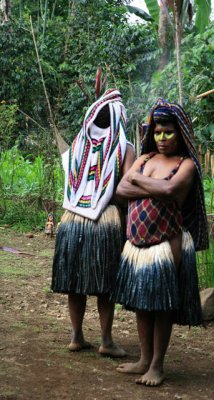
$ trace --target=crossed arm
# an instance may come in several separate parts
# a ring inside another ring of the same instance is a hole
[[[139,172],[141,166],[146,156],[145,154],[137,159],[129,170],[123,177],[118,186],[116,191],[116,195],[120,198],[127,199],[136,199],[144,197],[154,197],[162,199],[166,201],[169,200],[175,200],[179,202],[177,203],[182,203],[185,199],[192,185],[194,180],[195,170],[195,165],[191,159],[185,159],[177,172],[169,181],[162,179],[158,179],[146,176]]]

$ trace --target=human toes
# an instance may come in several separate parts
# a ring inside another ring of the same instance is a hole
[[[113,358],[121,358],[126,356],[126,351],[121,348],[114,344],[108,347],[100,346],[99,350],[99,354],[103,356],[105,356]]]
[[[93,346],[88,342],[85,341],[81,343],[71,342],[68,347],[69,351],[73,352],[77,352],[85,349],[89,349]]]
[[[126,373],[129,372],[129,368],[130,364],[128,363],[123,364],[118,365],[118,367],[116,369],[117,371]]]
[[[160,386],[164,380],[165,378],[164,374],[162,373],[157,373],[156,375],[150,376],[150,374],[146,374],[141,377],[141,378],[135,380],[136,383],[138,384],[142,384],[146,386]]]

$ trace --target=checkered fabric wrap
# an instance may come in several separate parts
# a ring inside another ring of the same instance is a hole
[[[142,145],[142,154],[146,154],[156,150],[156,145],[154,139],[154,132],[155,120],[162,117],[166,119],[167,114],[170,121],[174,115],[177,122],[186,147],[186,155],[192,159],[196,168],[196,175],[194,184],[188,196],[188,198],[182,209],[184,228],[190,232],[192,236],[196,250],[203,250],[209,248],[208,230],[208,226],[206,214],[201,168],[198,160],[197,153],[194,142],[194,134],[191,120],[180,105],[176,103],[169,103],[163,99],[159,98],[152,109],[149,117],[148,124]]]
[[[129,202],[128,215],[127,236],[131,243],[139,247],[143,247],[150,245],[158,244],[164,241],[174,237],[182,231],[183,221],[182,214],[175,201],[165,204],[157,199],[147,198],[142,200],[134,200]],[[170,180],[175,175],[184,159],[184,157],[181,157],[176,167],[172,170],[168,176],[163,179]],[[151,151],[148,155],[141,166],[141,172],[142,172],[147,161],[153,157],[156,153]]]
[[[181,212],[179,212],[175,203],[175,202],[165,205],[161,202],[155,199],[145,198],[147,199],[133,201],[129,203],[128,218],[127,237],[131,243],[139,247],[143,247],[147,245],[152,245],[157,244],[176,236],[176,235],[182,231],[182,225],[183,221]]]

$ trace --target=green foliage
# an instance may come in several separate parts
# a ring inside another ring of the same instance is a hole
[[[16,124],[16,119],[17,107],[15,104],[11,105],[7,105],[5,101],[3,99],[0,103],[0,151],[4,150],[2,149],[7,149],[13,139],[15,135],[15,131],[17,123]]]
[[[51,167],[52,180],[54,183],[54,188],[49,180],[50,174],[49,164],[45,164],[42,157],[38,156],[32,161],[23,157],[17,147],[13,147],[12,149],[2,153],[0,159],[0,180],[1,184],[0,191],[0,211],[1,221],[6,224],[10,224],[22,230],[28,230],[36,227],[42,229],[47,216],[47,212],[43,206],[43,201],[49,199],[54,199],[61,204],[63,192],[63,176],[58,158]]]
[[[42,199],[52,197],[53,193],[47,182],[47,174],[46,170],[49,166],[43,162],[42,156],[38,156],[32,161],[23,157],[16,146],[11,149],[1,154],[0,161],[0,175],[4,185],[4,191],[6,196],[16,196],[23,197],[31,195]],[[62,184],[61,177],[61,168],[58,159],[54,162],[53,172],[56,182],[59,182],[59,185]],[[62,189],[62,185],[56,189],[56,200],[59,200]]]
[[[157,0],[145,0],[145,2],[150,13],[150,14],[155,21],[158,22],[159,16],[159,4]]]
[[[77,127],[79,128],[82,116],[81,110],[85,111],[89,104],[74,81],[77,79],[81,81],[84,79],[85,85],[89,90],[90,96],[93,101],[94,95],[95,75],[98,63],[108,75],[108,87],[116,86],[121,90],[125,102],[130,96],[130,81],[133,77],[137,77],[146,80],[150,77],[154,69],[151,65],[151,59],[145,57],[150,54],[153,59],[157,53],[156,46],[156,39],[151,27],[139,25],[128,25],[125,18],[124,7],[115,7],[108,3],[104,8],[102,0],[97,2],[86,2],[84,9],[80,3],[76,4],[75,11],[71,16],[69,20],[69,34],[67,38],[66,59],[59,67],[64,74],[65,80],[67,83],[67,88],[60,106],[60,126],[70,127],[69,139],[77,132]]]
[[[134,13],[137,16],[147,21],[153,21],[153,18],[151,16],[141,9],[140,8],[129,5],[128,4],[127,8],[130,13]]]
[[[210,247],[208,250],[197,253],[197,264],[198,268],[199,286],[202,289],[209,287],[214,287],[214,270],[213,266],[214,254],[214,240],[210,238]]]
[[[23,26],[22,28],[16,24],[10,23],[0,26],[0,42],[1,64],[0,87],[0,99],[6,100],[6,104],[16,104],[27,113],[29,113],[32,106],[32,104],[28,99],[27,93],[39,103],[36,97],[39,96],[40,100],[42,99],[40,78],[38,74],[38,69],[35,60],[32,46],[33,46],[30,32],[25,30],[27,26]]]
[[[21,199],[15,198],[16,201],[12,200],[7,200],[6,205],[6,212],[2,215],[0,213],[1,219],[1,224],[5,224],[10,226],[14,229],[22,232],[26,232],[32,230],[32,229],[43,230],[47,219],[47,213],[43,210],[40,209],[36,203],[30,200],[25,198]]]
[[[208,24],[209,18],[211,11],[211,0],[205,0],[207,1],[201,0],[195,0],[195,3],[197,7],[196,19],[195,23],[200,33],[204,32],[205,28]]]
[[[44,199],[62,200],[63,179],[55,143],[49,122],[49,115],[35,52],[30,24],[31,15],[45,82],[56,124],[65,138],[70,142],[80,129],[83,117],[89,103],[75,82],[82,81],[92,100],[94,99],[95,74],[99,63],[108,77],[108,87],[117,86],[122,93],[128,116],[128,137],[134,141],[136,124],[146,120],[150,108],[159,96],[175,101],[178,97],[177,76],[175,58],[171,60],[163,71],[157,71],[161,54],[156,23],[130,24],[127,20],[127,1],[113,0],[73,0],[25,1],[13,0],[11,21],[0,26],[0,144],[3,151],[0,160],[0,213],[5,222],[20,224],[22,220],[34,224],[41,223],[43,216],[40,216],[41,204]],[[209,89],[213,78],[213,26],[211,25],[204,34],[197,35],[194,29],[184,37],[182,45],[182,62],[185,96],[185,107],[194,120],[197,142],[202,143],[204,152],[214,137],[212,95],[196,102],[195,96]],[[152,15],[152,6],[157,17],[157,0],[147,0],[147,5]],[[209,199],[209,189],[205,188],[205,195]]]
[[[203,34],[186,34],[182,43],[182,67],[183,77],[184,97],[185,101],[184,105],[185,109],[189,112],[194,122],[194,128],[197,142],[202,144],[204,152],[208,148],[212,149],[210,141],[212,140],[212,125],[214,121],[213,116],[213,95],[208,96],[204,99],[196,100],[196,96],[213,88],[210,82],[214,82],[214,72],[213,68],[214,58],[213,54],[214,32],[214,26],[211,24]],[[145,98],[141,105],[143,109],[148,110],[154,103],[157,97],[162,97],[170,101],[178,101],[178,93],[177,70],[175,58],[161,71],[155,72],[152,77],[151,84],[147,86],[144,84],[141,85]]]
[[[205,176],[203,180],[204,192],[205,196],[206,210],[208,214],[214,213],[214,200],[213,196],[214,184],[214,179],[209,176]]]
[[[106,2],[105,0],[91,1],[87,0],[70,2],[60,0],[55,6],[55,2],[49,0],[47,10],[45,11],[45,1],[37,2],[24,1],[20,14],[19,2],[15,1],[12,10],[14,17],[13,22],[0,26],[1,71],[0,80],[0,97],[10,103],[18,104],[18,108],[30,116],[47,129],[49,116],[38,67],[30,28],[29,17],[32,16],[33,23],[46,85],[56,123],[70,141],[79,130],[88,102],[76,84],[76,80],[84,80],[90,92],[91,98],[94,99],[95,74],[99,63],[108,76],[108,86],[118,86],[122,93],[125,103],[130,97],[130,80],[136,77],[145,81],[149,79],[156,65],[155,60],[157,53],[157,35],[153,27],[127,24],[126,9],[122,1],[113,0]],[[17,121],[20,128],[16,135],[28,136],[35,127],[32,123],[20,114]],[[46,18],[46,25],[44,33],[44,18]],[[28,98],[34,99],[29,103]]]
[[[56,147],[49,124],[49,115],[35,52],[30,24],[31,15],[45,82],[56,125],[69,143],[79,131],[88,102],[76,84],[76,80],[84,81],[90,95],[94,100],[95,74],[99,63],[108,76],[108,87],[117,86],[121,91],[125,102],[130,110],[131,120],[136,117],[135,108],[136,98],[132,81],[145,81],[149,80],[156,66],[157,48],[157,33],[153,27],[127,24],[126,8],[123,1],[116,0],[78,1],[63,1],[43,0],[36,2],[14,0],[12,4],[12,18],[10,22],[0,26],[0,70],[0,101],[6,101],[6,107],[3,102],[1,106],[0,127],[2,149],[6,150],[13,146],[12,151],[4,152],[1,157],[0,188],[1,195],[0,212],[6,224],[24,221],[34,221],[39,212],[33,212],[33,204],[37,211],[41,209],[41,202],[45,199],[61,199],[63,185],[61,172]]]

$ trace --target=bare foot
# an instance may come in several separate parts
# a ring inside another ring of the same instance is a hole
[[[85,342],[79,343],[71,342],[68,347],[71,352],[77,352],[85,349],[89,349],[93,346],[88,342],[84,341]]]
[[[138,384],[142,384],[146,386],[157,386],[161,385],[165,378],[165,377],[164,373],[160,370],[154,369],[149,369],[149,371],[143,375],[142,374],[141,378],[135,380],[136,383]]]
[[[120,365],[115,369],[118,371],[122,373],[137,374],[145,374],[145,373],[148,369],[149,368],[149,364],[144,364],[140,361],[139,361],[135,363],[125,363]]]
[[[113,343],[107,347],[101,346],[100,345],[99,352],[102,356],[106,356],[114,358],[119,358],[124,357],[126,356],[126,352],[121,348],[116,345],[116,344]]]

